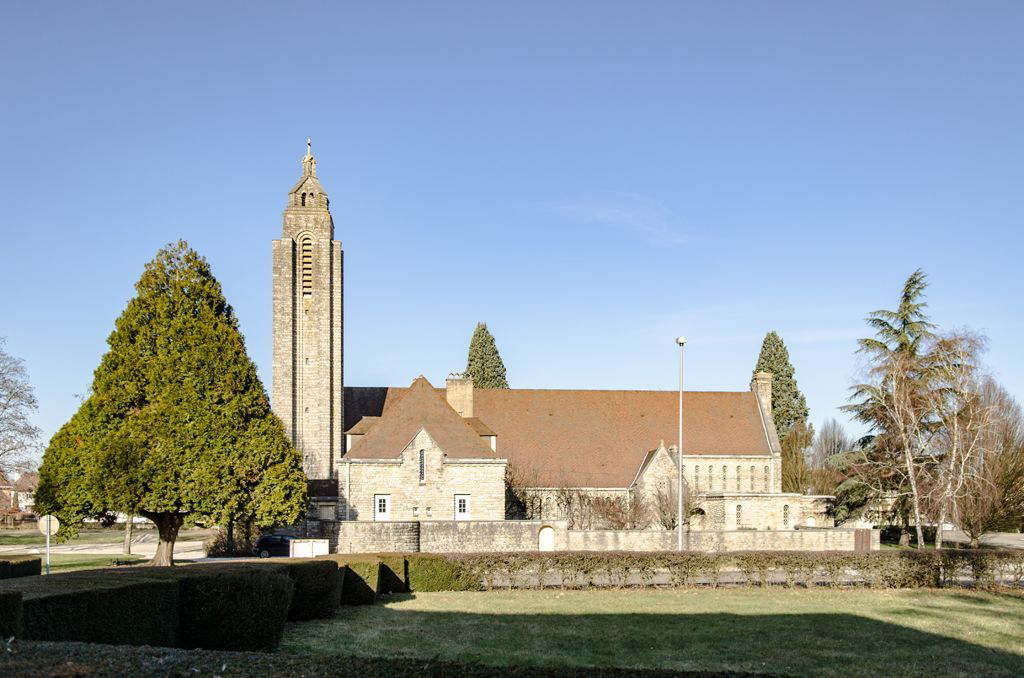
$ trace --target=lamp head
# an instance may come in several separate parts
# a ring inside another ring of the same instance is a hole
[[[686,339],[684,336],[680,336],[676,338],[676,343],[681,347],[686,343]]]

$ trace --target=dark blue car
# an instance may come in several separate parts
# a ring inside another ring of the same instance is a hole
[[[290,554],[290,547],[289,543],[294,538],[290,536],[275,536],[267,535],[259,538],[253,549],[253,554],[261,558],[268,558],[274,556],[281,556],[288,557]]]

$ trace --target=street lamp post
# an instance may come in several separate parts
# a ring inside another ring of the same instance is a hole
[[[679,409],[678,432],[677,459],[677,549],[680,553],[683,549],[684,496],[683,457],[683,351],[686,340],[684,336],[679,336],[676,340],[680,350],[679,393]]]

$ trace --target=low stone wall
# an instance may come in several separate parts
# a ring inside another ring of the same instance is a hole
[[[445,553],[498,551],[505,552],[538,551],[540,547],[541,529],[550,528],[552,550],[569,550],[566,521],[439,521],[421,523],[420,548],[423,552]]]
[[[677,542],[675,531],[653,530],[622,531],[608,530],[568,530],[566,521],[441,521],[417,522],[308,521],[308,536],[328,539],[332,553],[413,552],[458,553],[489,552],[526,552],[546,549],[557,551],[623,551],[642,552],[675,551]],[[879,549],[879,530],[834,529],[699,531],[684,532],[684,550],[720,552],[762,550],[779,551],[847,551]]]
[[[684,550],[710,552],[723,552],[761,550],[774,551],[853,551],[857,549],[856,530],[840,529],[818,529],[814,530],[799,530],[757,531],[752,530],[684,532]],[[568,549],[575,551],[628,551],[643,552],[676,550],[677,538],[675,531],[626,531],[594,530],[580,531],[570,530],[568,534]],[[871,536],[870,550],[879,550],[879,534],[876,529]]]
[[[421,523],[414,521],[402,522],[321,521],[320,529],[321,537],[329,540],[331,553],[415,552],[421,551]]]

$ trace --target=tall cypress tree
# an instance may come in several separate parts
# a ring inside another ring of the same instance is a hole
[[[488,330],[486,323],[478,323],[472,336],[469,348],[465,375],[473,380],[474,386],[480,388],[497,388],[508,389],[509,385],[506,377],[506,369],[498,351],[494,337]]]
[[[799,422],[806,422],[809,413],[805,397],[798,389],[788,351],[782,339],[774,330],[765,336],[754,372],[767,372],[772,374],[772,415],[780,440],[784,439],[795,424]]]
[[[173,565],[173,549],[179,528],[187,518],[211,523],[234,517],[264,526],[295,522],[307,508],[306,483],[300,456],[286,438],[281,422],[270,411],[268,397],[246,352],[236,318],[207,262],[183,241],[160,250],[136,285],[137,295],[127,305],[108,340],[109,349],[95,372],[90,396],[67,424],[55,435],[44,455],[36,501],[40,511],[57,514],[72,533],[85,518],[116,512],[141,515],[156,523],[160,541],[152,564]]]

